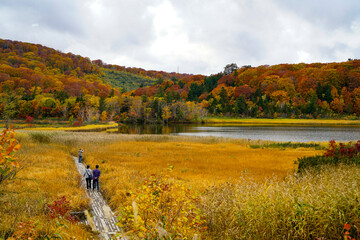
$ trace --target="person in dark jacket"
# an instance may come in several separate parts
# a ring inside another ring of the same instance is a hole
[[[87,165],[87,168],[85,170],[84,176],[86,180],[87,188],[88,190],[91,189],[92,172],[90,168],[90,165]]]
[[[96,169],[93,170],[93,190],[95,190],[95,186],[99,192],[99,184],[100,170],[98,169],[99,167],[99,165],[96,165]]]

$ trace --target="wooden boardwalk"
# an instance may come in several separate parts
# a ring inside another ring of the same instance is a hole
[[[104,200],[100,192],[91,190],[86,190],[87,196],[91,199],[91,210],[90,210],[92,217],[88,214],[87,219],[84,223],[91,226],[93,231],[99,231],[101,239],[119,239],[126,240],[126,237],[115,237],[121,233],[121,229],[116,225],[117,219],[113,212]],[[77,157],[73,157],[74,160],[79,173],[81,174],[81,186],[86,189],[86,182],[84,178],[85,166],[83,163],[79,163]]]

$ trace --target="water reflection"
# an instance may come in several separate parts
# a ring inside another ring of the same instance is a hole
[[[255,140],[287,141],[299,142],[322,141],[329,141],[333,139],[337,141],[355,141],[360,139],[360,127],[353,127],[349,126],[343,127],[306,126],[224,126],[213,126],[205,125],[183,124],[175,124],[171,125],[128,125],[120,129],[118,132],[132,134],[166,134],[200,136],[210,136],[236,138],[241,138]]]
[[[165,125],[158,125],[153,124],[149,125],[125,125],[119,128],[119,132],[121,133],[132,134],[168,134],[186,132],[187,128],[185,124]]]

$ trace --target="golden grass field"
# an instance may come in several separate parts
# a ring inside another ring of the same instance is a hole
[[[127,141],[111,143],[102,146],[96,147],[84,147],[87,153],[86,162],[92,165],[99,163],[106,169],[118,169],[130,171],[136,171],[141,174],[152,173],[156,173],[170,166],[174,166],[173,174],[180,179],[185,180],[191,184],[203,182],[208,184],[226,181],[236,181],[243,177],[261,180],[275,176],[281,178],[285,176],[296,168],[294,161],[300,156],[307,156],[314,155],[317,151],[306,149],[290,149],[286,150],[274,149],[251,149],[248,145],[233,143],[204,143],[179,141],[161,142]]]
[[[23,134],[18,134],[17,138],[21,140],[22,146],[17,155],[22,168],[18,173],[16,179],[0,186],[0,239],[8,237],[16,228],[18,222],[30,222],[36,226],[36,232],[50,237],[60,236],[64,239],[90,239],[92,235],[87,228],[79,225],[67,224],[61,226],[59,222],[49,219],[46,209],[46,204],[50,204],[59,197],[65,196],[70,200],[74,211],[86,208],[90,204],[83,190],[79,188],[79,184],[80,178],[67,152],[57,144],[41,144],[31,141],[27,135]]]
[[[296,166],[293,162],[299,157],[320,154],[321,151],[310,148],[282,149],[250,148],[249,144],[260,144],[264,142],[207,137],[190,137],[159,135],[131,135],[96,133],[76,133],[56,131],[20,131],[19,137],[22,148],[19,153],[19,157],[25,167],[18,175],[17,179],[6,187],[7,199],[1,199],[0,218],[8,220],[0,224],[0,234],[12,228],[16,221],[33,216],[45,229],[44,214],[41,210],[41,205],[63,195],[68,196],[74,209],[83,209],[87,207],[87,200],[84,196],[84,190],[79,189],[79,178],[72,160],[70,154],[76,155],[79,147],[84,149],[84,161],[92,167],[99,163],[101,172],[100,188],[113,209],[119,214],[125,205],[131,203],[132,193],[141,187],[144,178],[154,173],[158,173],[171,166],[175,167],[171,174],[172,179],[182,185],[190,187],[201,194],[202,201],[199,207],[207,222],[208,230],[202,234],[202,239],[309,239],[315,237],[340,238],[342,233],[344,224],[359,219],[359,203],[355,200],[360,198],[360,178],[358,174],[359,167],[349,166],[323,168],[322,172],[310,172],[301,177],[295,176]],[[64,230],[65,234],[77,236],[76,239],[87,239],[91,235],[88,229],[76,225]],[[18,219],[9,215],[9,209],[17,213]],[[38,139],[30,136],[35,133],[46,137]],[[14,201],[14,206],[4,206],[9,201]]]

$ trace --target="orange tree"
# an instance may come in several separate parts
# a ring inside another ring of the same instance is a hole
[[[4,129],[0,137],[0,184],[4,183],[4,181],[14,178],[20,167],[18,162],[15,156],[14,155],[16,151],[20,149],[20,145],[16,139],[15,138],[15,131],[11,128],[7,129]]]

